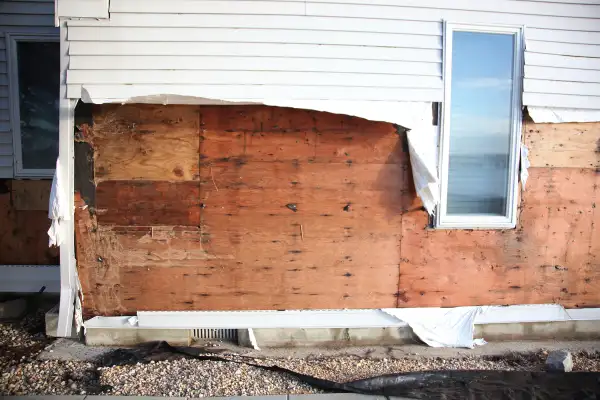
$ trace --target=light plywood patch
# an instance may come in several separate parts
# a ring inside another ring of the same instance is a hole
[[[582,168],[600,168],[600,123],[574,123],[552,124],[536,124],[528,121],[524,127],[525,143],[529,149],[529,158],[532,167],[559,167]]]
[[[111,180],[152,180],[175,181],[198,180],[198,154],[200,137],[199,128],[200,121],[197,109],[190,107],[175,106],[125,105],[123,106],[102,108],[102,113],[96,115],[94,125],[90,132],[91,137],[87,138],[94,146],[95,164],[95,182]]]

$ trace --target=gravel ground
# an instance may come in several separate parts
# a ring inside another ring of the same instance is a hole
[[[132,364],[113,362],[109,364],[75,361],[39,360],[35,358],[51,341],[35,330],[39,328],[39,315],[15,324],[0,324],[0,395],[41,395],[96,394],[119,395],[172,396],[186,397],[315,393],[319,391],[286,374],[273,372],[239,363],[181,358]],[[469,356],[457,358],[435,358],[417,357],[394,359],[390,358],[378,359],[353,356],[295,358],[248,358],[240,355],[224,354],[219,355],[234,360],[266,365],[278,365],[302,373],[321,378],[342,382],[390,373],[430,370],[518,370],[539,371],[543,369],[546,353],[542,352],[501,356]],[[600,352],[574,352],[574,371],[600,371]]]

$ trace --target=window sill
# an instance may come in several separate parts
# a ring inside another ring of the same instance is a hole
[[[476,221],[438,221],[433,228],[436,230],[508,230],[516,228],[516,222],[507,218],[501,218],[501,219],[489,221],[482,220]]]

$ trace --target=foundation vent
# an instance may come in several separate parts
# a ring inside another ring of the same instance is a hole
[[[237,343],[238,339],[237,329],[192,329],[192,338],[195,340],[208,341],[212,340],[219,341]]]

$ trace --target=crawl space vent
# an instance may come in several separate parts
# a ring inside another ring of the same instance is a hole
[[[237,343],[238,339],[237,330],[235,329],[192,329],[192,337],[194,340],[209,341],[213,340],[216,341],[230,342]]]

